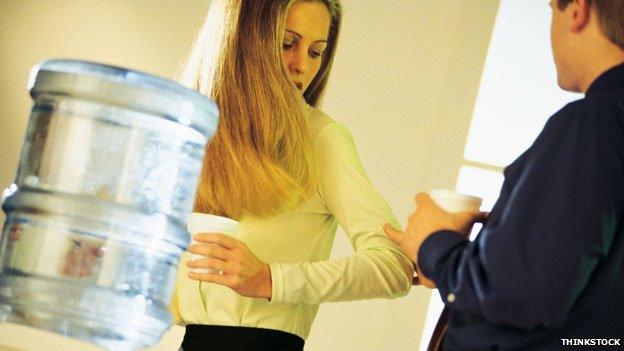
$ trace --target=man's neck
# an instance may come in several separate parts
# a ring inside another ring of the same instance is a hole
[[[624,51],[618,47],[614,46],[612,47],[602,47],[602,50],[599,49],[591,52],[592,53],[585,62],[585,67],[583,76],[579,79],[579,90],[585,93],[596,79],[605,72],[615,66],[624,63]]]

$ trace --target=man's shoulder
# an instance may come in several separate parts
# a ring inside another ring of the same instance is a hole
[[[601,95],[588,97],[571,102],[567,104],[554,114],[548,121],[545,129],[560,129],[581,128],[587,131],[594,130],[609,130],[612,132],[624,133],[624,96],[608,95]]]
[[[538,137],[534,145],[541,149],[555,150],[560,149],[555,145],[568,145],[570,149],[574,145],[586,145],[613,150],[624,158],[624,98],[620,100],[604,95],[602,96],[593,96],[568,103],[551,117]]]

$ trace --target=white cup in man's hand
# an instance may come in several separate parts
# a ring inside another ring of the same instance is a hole
[[[442,189],[436,189],[428,192],[429,195],[437,205],[446,211],[451,213],[462,212],[479,212],[483,200],[479,197],[462,194],[452,190]]]
[[[190,215],[188,223],[188,229],[191,235],[192,244],[202,244],[192,239],[192,235],[199,233],[221,233],[229,235],[235,235],[239,228],[239,222],[230,218],[220,216],[194,212]],[[189,268],[189,272],[200,273],[216,273],[215,270],[207,268]],[[189,260],[203,259],[207,257],[203,255],[191,253]]]

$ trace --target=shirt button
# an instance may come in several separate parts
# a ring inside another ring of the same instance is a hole
[[[452,303],[456,300],[456,295],[452,293],[451,293],[447,295],[447,302]]]

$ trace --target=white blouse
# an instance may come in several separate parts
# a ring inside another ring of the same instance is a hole
[[[316,140],[320,173],[319,189],[314,196],[291,211],[270,218],[245,218],[240,221],[240,228],[235,237],[244,242],[257,257],[270,265],[272,282],[272,300],[244,297],[224,286],[192,280],[187,277],[188,269],[186,263],[190,254],[185,252],[181,259],[171,309],[176,323],[253,327],[275,329],[291,333],[307,339],[320,302],[341,301],[376,298],[392,298],[406,295],[410,288],[413,269],[411,262],[383,232],[382,225],[387,222],[398,228],[400,227],[386,202],[370,182],[361,164],[353,138],[347,129],[322,112],[308,106],[309,121]],[[351,257],[328,261],[338,223],[344,229],[355,252]]]

